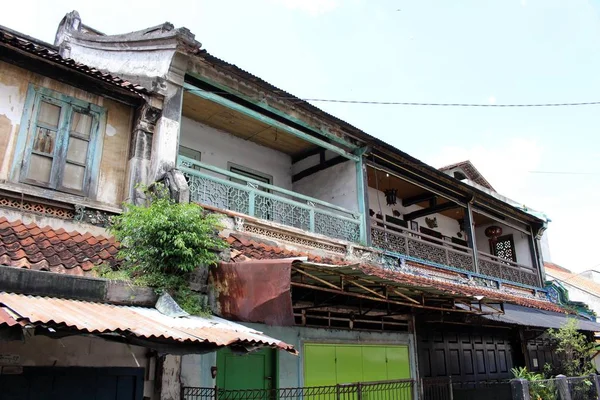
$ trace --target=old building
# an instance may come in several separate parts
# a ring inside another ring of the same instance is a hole
[[[142,171],[146,161],[130,148],[130,143],[161,122],[163,98],[137,85],[60,55],[57,47],[0,27],[0,266],[0,399],[30,399],[39,394],[44,398],[179,399],[180,388],[178,374],[181,354],[212,352],[227,347],[241,353],[267,346],[296,353],[291,346],[246,327],[220,319],[168,315],[153,290],[90,277],[94,265],[114,262],[119,245],[107,235],[105,228],[111,216],[121,212],[122,202],[132,197],[136,183],[146,181]]]
[[[204,50],[190,31],[167,23],[136,32],[110,36],[84,25],[75,11],[62,20],[53,46],[13,36],[17,45],[4,38],[5,46],[23,46],[22,53],[40,46],[59,64],[95,80],[89,90],[104,82],[98,98],[66,88],[60,96],[34,86],[53,87],[52,77],[40,78],[16,62],[1,67],[29,76],[17,80],[16,96],[22,105],[6,119],[10,135],[0,148],[6,155],[1,168],[9,194],[4,201],[7,225],[18,218],[39,227],[51,225],[57,236],[79,229],[97,235],[88,224],[103,224],[110,213],[119,213],[122,200],[138,201],[135,183],[166,182],[174,199],[199,203],[206,209],[223,214],[226,227],[221,233],[231,246],[220,265],[210,270],[207,285],[213,311],[221,317],[241,322],[256,334],[260,331],[279,339],[264,338],[263,349],[240,358],[226,348],[208,354],[185,354],[172,369],[188,399],[213,396],[210,388],[251,389],[327,386],[340,383],[391,380],[407,383],[402,389],[419,393],[418,378],[451,378],[456,381],[477,382],[510,378],[510,367],[524,364],[534,369],[542,367],[549,347],[534,342],[546,327],[558,327],[565,319],[564,309],[550,301],[544,282],[540,241],[548,222],[545,216],[499,195],[468,161],[438,170]],[[13,248],[3,264],[84,275],[91,265],[114,256],[110,239],[91,239],[104,247],[86,258],[62,252],[22,261]],[[87,133],[83,134],[50,105],[63,109],[70,117],[85,109]],[[81,147],[70,151],[63,132],[72,132]],[[597,325],[581,319],[581,330],[594,331]],[[52,219],[43,216],[54,210],[68,210]],[[48,109],[28,123],[40,104]],[[39,144],[27,131],[44,134]],[[28,256],[28,243],[20,243],[18,249]],[[47,152],[53,142],[62,153]],[[33,161],[48,168],[29,168]]]

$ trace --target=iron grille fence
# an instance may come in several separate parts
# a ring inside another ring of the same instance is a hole
[[[414,400],[414,380],[406,380],[398,380],[374,382],[364,382],[329,386],[306,387],[271,389],[264,389],[230,390],[217,387],[213,388],[183,387],[182,394],[183,400],[286,400],[298,399],[307,400]]]
[[[453,382],[450,377],[444,377],[442,378],[423,378],[421,383],[423,400],[478,400],[482,399],[489,400],[512,400],[511,388],[511,384],[509,380],[491,381],[465,382]]]
[[[178,166],[188,181],[191,201],[206,205],[237,212],[261,219],[270,221],[335,238],[356,242],[364,238],[366,228],[360,214],[344,208],[251,178],[179,155],[178,160]]]
[[[490,400],[600,400],[600,376],[595,375],[579,377],[562,377],[533,381],[515,380],[468,382],[453,382],[449,377],[439,378],[424,378],[421,382],[422,400],[478,400],[482,399]]]

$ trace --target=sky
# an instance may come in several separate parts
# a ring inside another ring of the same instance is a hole
[[[238,66],[299,97],[370,101],[500,104],[554,103],[600,101],[600,0],[217,0],[121,1],[25,0],[2,5],[0,24],[48,42],[53,42],[57,25],[66,13],[75,9],[80,13],[83,23],[108,34],[126,33],[169,21],[177,27],[186,26],[209,52]],[[552,219],[548,231],[552,261],[572,270],[600,269],[600,253],[596,253],[596,224],[600,224],[600,106],[529,108],[414,107],[391,105],[343,104],[314,102],[318,107],[436,167],[470,159],[498,192],[529,207],[544,212]]]

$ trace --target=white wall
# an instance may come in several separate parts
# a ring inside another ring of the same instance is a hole
[[[560,280],[559,282],[568,292],[568,296],[570,301],[582,302],[588,305],[590,309],[594,311],[597,315],[596,320],[600,322],[600,297],[597,296],[571,285],[566,281]],[[550,281],[556,280],[549,269],[546,269],[546,279]]]
[[[208,126],[183,116],[180,137],[180,145],[201,151],[201,161],[219,168],[228,170],[228,162],[240,165],[273,177],[273,185],[287,189],[292,191],[291,172],[291,159],[288,155],[237,137],[225,132]]]
[[[311,197],[340,206],[352,211],[358,211],[357,179],[356,172],[356,166],[354,161],[349,160],[313,174],[293,183],[293,190]]]
[[[407,207],[403,207],[401,198],[398,198],[398,203],[394,206],[387,206],[384,193],[373,188],[369,187],[368,189],[369,203],[369,208],[373,210],[376,214],[380,212],[380,206],[383,215],[389,215],[393,216],[393,210],[396,210],[403,215],[424,208],[417,205],[412,205]],[[462,238],[458,238],[457,234],[460,228],[457,220],[440,214],[433,214],[426,217],[431,218],[436,216],[438,225],[434,230],[441,233],[445,236],[451,237],[455,237],[462,240],[466,240],[466,237],[464,233]],[[425,217],[414,219],[419,225],[429,229],[425,221]]]
[[[542,258],[544,262],[552,262],[551,259],[551,255],[548,236],[548,231],[546,230],[543,235],[540,241],[540,245],[542,253]]]
[[[527,266],[533,266],[529,241],[529,236],[519,231],[507,226],[503,225],[500,223],[491,223],[475,227],[475,234],[478,250],[487,254],[490,254],[489,239],[485,234],[485,229],[490,226],[497,225],[502,227],[502,235],[512,234],[515,247],[515,251],[517,260],[517,263]]]

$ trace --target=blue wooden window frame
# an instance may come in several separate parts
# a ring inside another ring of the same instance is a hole
[[[97,183],[102,145],[101,140],[105,125],[106,115],[106,109],[97,105],[45,88],[30,85],[28,91],[21,127],[17,144],[17,149],[13,171],[13,179],[17,176],[20,182],[77,195],[88,196]],[[52,157],[52,167],[49,182],[41,182],[28,178],[29,169],[37,167],[30,162],[32,154],[38,154],[33,150],[37,127],[45,126],[37,120],[41,101],[55,105],[61,108]],[[67,154],[69,138],[86,139],[70,129],[74,112],[91,116],[91,125],[85,162],[79,163],[71,160],[67,161]],[[66,163],[86,168],[81,190],[65,187],[62,183]]]

